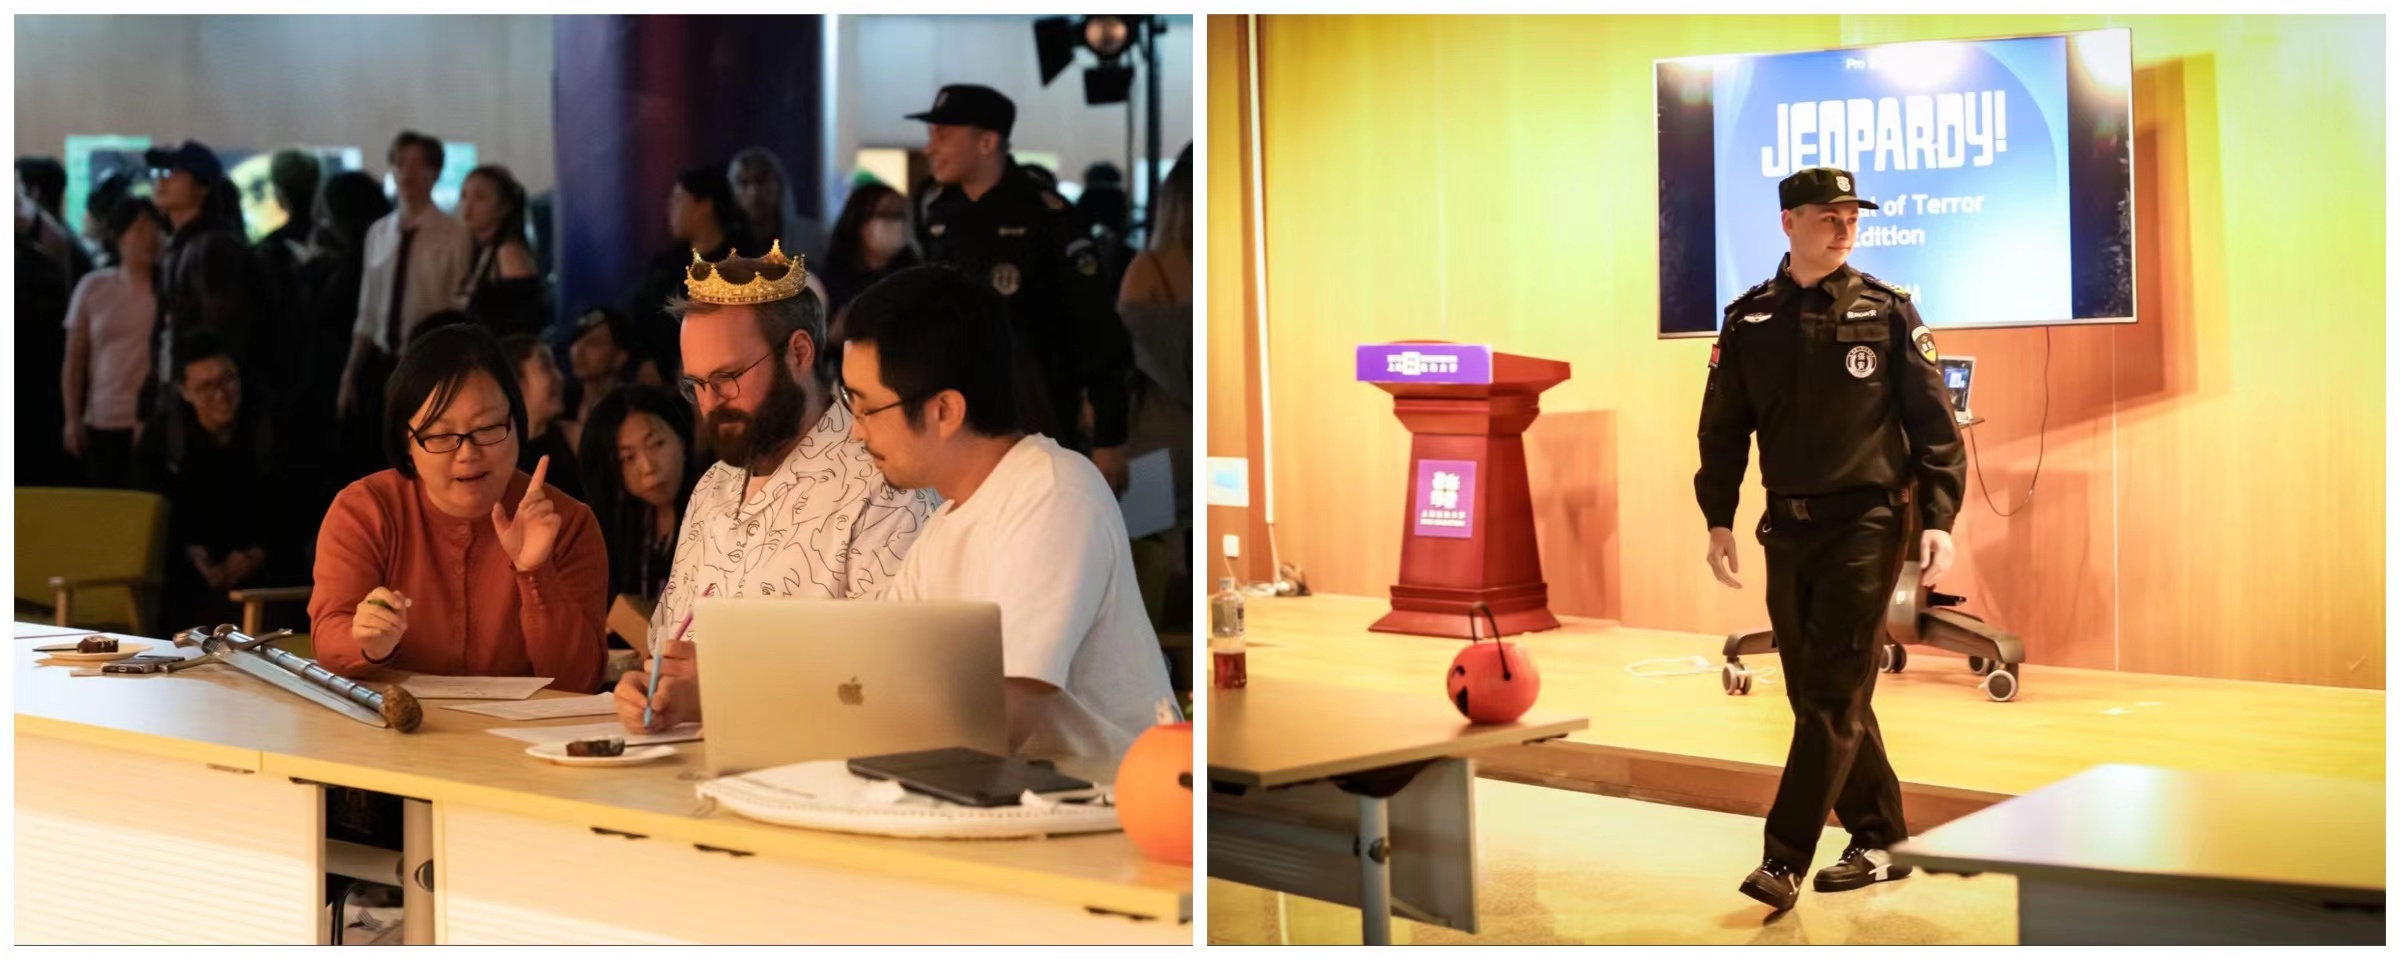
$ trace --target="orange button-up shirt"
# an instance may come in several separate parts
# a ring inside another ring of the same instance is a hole
[[[579,693],[596,692],[604,676],[607,563],[602,537],[590,508],[552,488],[548,493],[562,522],[550,559],[532,572],[517,572],[488,516],[463,520],[438,511],[418,481],[388,469],[349,485],[337,497],[321,525],[309,610],[315,651],[324,667],[353,678],[380,666],[420,673],[456,676],[540,676],[553,678],[552,688]],[[350,629],[357,605],[378,586],[394,589],[413,601],[405,612],[408,628],[389,659],[380,665],[369,663]],[[501,503],[513,513],[531,478],[518,471]]]

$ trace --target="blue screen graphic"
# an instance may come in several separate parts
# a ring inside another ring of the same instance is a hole
[[[1716,231],[1715,284],[1719,303],[1770,277],[1790,245],[1780,226],[1777,184],[1792,171],[1821,166],[1848,168],[1857,178],[1854,191],[1881,209],[1862,212],[1850,264],[1912,292],[1921,313],[1939,325],[1987,325],[2072,315],[2065,36],[1970,42],[1937,42],[1721,60],[1714,66]]]

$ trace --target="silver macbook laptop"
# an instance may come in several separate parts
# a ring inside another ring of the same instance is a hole
[[[710,598],[696,603],[692,631],[697,650],[707,765],[718,776],[805,761],[831,760],[950,747],[969,747],[997,755],[1007,755],[1000,611],[992,603]]]

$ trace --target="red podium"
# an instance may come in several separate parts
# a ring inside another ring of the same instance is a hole
[[[1392,611],[1370,627],[1374,631],[1467,638],[1467,612],[1478,600],[1489,605],[1501,636],[1558,628],[1559,623],[1547,608],[1547,588],[1541,574],[1522,435],[1539,414],[1538,395],[1572,376],[1568,363],[1499,353],[1486,346],[1427,342],[1362,345],[1357,348],[1357,380],[1373,383],[1395,397],[1395,414],[1412,431],[1411,491],[1403,521],[1404,543],[1400,579],[1391,589]]]

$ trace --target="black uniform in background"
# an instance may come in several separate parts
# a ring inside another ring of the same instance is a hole
[[[1012,159],[997,185],[974,201],[959,187],[946,185],[922,201],[918,238],[930,262],[951,265],[988,284],[1006,299],[1028,369],[1038,371],[1046,396],[1031,427],[1079,451],[1124,445],[1128,432],[1128,384],[1133,365],[1130,338],[1113,310],[1116,291],[1104,285],[1101,252],[1087,221],[1064,200],[1028,175]],[[1092,433],[1085,437],[1077,431],[1082,403],[1088,398],[1095,414]]]
[[[1694,483],[1708,526],[1732,528],[1752,433],[1757,433],[1762,479],[1770,500],[1756,530],[1766,554],[1769,610],[1796,724],[1791,748],[1767,825],[1766,856],[1805,871],[1830,810],[1861,845],[1882,850],[1908,836],[1898,788],[1870,704],[1878,667],[1880,624],[1905,547],[1896,506],[1912,481],[1924,529],[1950,530],[1963,494],[1965,463],[1958,430],[1943,393],[1933,342],[1905,292],[1845,265],[1807,289],[1792,280],[1788,256],[1775,277],[1731,302],[1713,356],[1699,427],[1702,466]]]

